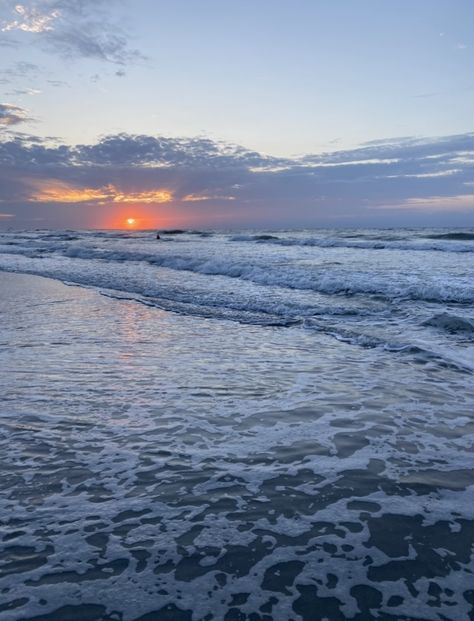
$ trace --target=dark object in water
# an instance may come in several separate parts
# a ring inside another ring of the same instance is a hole
[[[156,235],[156,239],[159,240],[161,239],[160,235],[158,232]]]

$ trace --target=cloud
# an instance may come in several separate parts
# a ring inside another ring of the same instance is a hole
[[[50,180],[46,179],[36,183],[37,188],[28,198],[28,202],[57,203],[90,203],[105,204],[110,202],[115,203],[129,203],[158,204],[172,201],[172,193],[163,189],[158,189],[132,192],[128,191],[120,191],[112,184],[97,188],[83,187],[79,187],[57,180]]]
[[[472,188],[474,173],[474,133],[434,138],[409,137],[371,142],[356,149],[336,151],[293,158],[271,157],[239,146],[202,137],[192,138],[119,134],[104,137],[95,144],[70,146],[53,144],[38,138],[17,135],[0,142],[0,200],[13,213],[20,208],[32,218],[46,209],[55,214],[54,221],[67,224],[71,208],[117,209],[124,205],[139,209],[156,209],[182,222],[194,222],[278,226],[314,226],[323,224],[372,225],[431,224],[430,216],[434,215],[448,225],[458,218],[472,218],[474,203]]]
[[[4,103],[0,103],[0,127],[7,127],[25,122],[31,120],[29,116],[27,111],[17,106],[9,104]]]
[[[126,37],[115,28],[99,22],[89,20],[78,26],[70,25],[48,35],[46,42],[46,48],[51,51],[59,53],[63,57],[70,59],[79,57],[100,60],[120,65],[124,65],[144,58],[138,51],[129,48]]]
[[[7,32],[16,31],[35,35],[44,49],[68,59],[84,58],[100,60],[120,65],[125,65],[145,58],[138,50],[129,47],[127,36],[119,25],[110,21],[110,3],[103,0],[38,0],[34,3],[30,2],[12,5],[10,19],[4,20],[1,31]]]
[[[26,89],[15,89],[8,93],[7,94],[7,95],[18,96],[25,96],[23,95],[32,96],[40,94],[42,92],[38,89],[34,89],[28,88]]]
[[[79,145],[73,149],[76,158],[85,163],[107,165],[111,166],[120,165],[154,167],[161,167],[184,166],[198,169],[205,168],[248,167],[278,162],[287,162],[291,161],[268,157],[236,145],[212,140],[207,138],[171,138],[163,136],[133,135],[123,133],[105,137],[93,145]]]
[[[474,194],[461,195],[446,197],[434,196],[430,196],[422,198],[409,198],[404,203],[381,205],[380,209],[394,210],[398,211],[400,209],[408,210],[425,211],[429,213],[434,213],[438,212],[445,213],[448,209],[450,213],[474,213]]]
[[[428,93],[424,93],[413,95],[413,98],[432,98],[437,96],[440,95],[440,92],[426,92]]]
[[[212,201],[228,201],[235,200],[236,196],[212,195],[189,194],[182,197],[182,202],[191,202]]]
[[[25,32],[29,32],[40,33],[52,31],[54,29],[53,22],[59,18],[61,14],[59,10],[53,10],[48,13],[43,13],[34,7],[30,7],[20,4],[16,4],[13,10],[16,18],[3,24],[2,31],[6,32],[13,30],[19,30]]]
[[[19,43],[14,39],[8,38],[10,39],[0,38],[0,47],[9,48],[14,48],[18,47]]]
[[[67,87],[71,86],[65,81],[61,80],[47,80],[47,83],[56,88],[63,87]]]
[[[40,73],[41,73],[41,69],[36,64],[24,61],[20,61],[15,63],[11,66],[5,69],[0,71],[1,81],[2,83],[7,84],[17,80],[26,78],[30,79]]]

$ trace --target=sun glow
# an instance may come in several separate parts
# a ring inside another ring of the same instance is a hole
[[[123,190],[112,184],[103,185],[94,187],[70,183],[56,179],[49,179],[33,180],[27,201],[33,203],[62,203],[87,207],[88,217],[94,221],[94,225],[100,228],[128,229],[129,231],[162,228],[176,226],[175,215],[166,210],[167,204],[171,206],[174,200],[174,193],[169,189],[157,187],[153,189],[139,190]],[[173,217],[173,224],[168,220]]]

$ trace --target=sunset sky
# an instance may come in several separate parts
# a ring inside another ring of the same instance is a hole
[[[0,228],[52,228],[198,226],[215,228],[316,226],[461,226],[474,224],[474,2],[468,0],[179,0],[0,0]]]

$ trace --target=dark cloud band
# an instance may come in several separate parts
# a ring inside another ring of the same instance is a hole
[[[472,213],[474,190],[474,133],[432,139],[409,138],[371,143],[356,149],[294,158],[271,157],[234,145],[203,138],[173,138],[162,136],[119,134],[105,137],[93,145],[52,145],[37,138],[17,136],[0,142],[0,199],[12,211],[16,205],[28,206],[31,212],[40,204],[55,205],[59,211],[62,205],[94,205],[98,208],[123,203],[138,205],[170,204],[182,212],[199,210],[206,215],[232,212],[237,220],[241,214],[244,223],[269,221],[278,224],[306,224],[314,220],[327,223],[372,218],[384,220],[390,210],[399,213],[416,212],[431,213],[450,212]],[[10,108],[5,114],[20,114]]]

